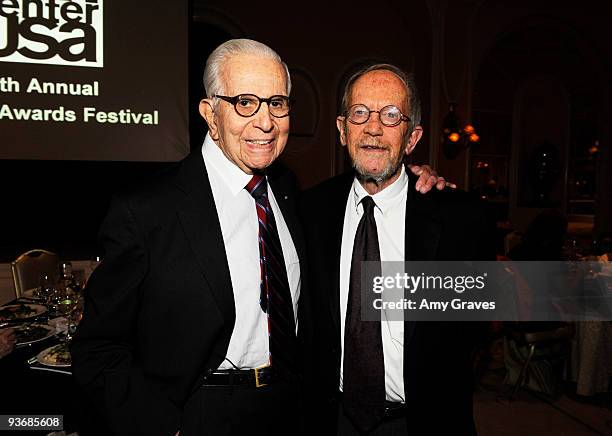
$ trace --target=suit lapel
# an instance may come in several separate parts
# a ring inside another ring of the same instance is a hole
[[[408,169],[409,177],[409,181],[406,210],[405,249],[405,260],[421,261],[434,260],[437,250],[441,229],[442,222],[438,206],[434,198],[437,193],[420,194],[413,188],[416,181],[416,177]]]
[[[300,270],[301,290],[298,303],[298,333],[302,338],[309,327],[306,327],[310,320],[310,305],[307,294],[303,290],[308,288],[307,281],[307,270],[306,247],[301,225],[298,219],[297,212],[297,189],[291,182],[285,172],[285,178],[279,171],[280,169],[273,166],[267,171],[267,178],[290,234],[291,238],[299,259]]]
[[[208,285],[220,311],[226,321],[226,329],[232,332],[235,319],[235,311],[233,291],[221,229],[208,176],[201,153],[196,151],[185,160],[177,179],[177,185],[186,194],[183,203],[179,205],[178,215],[188,241],[200,267],[200,271]]]
[[[341,249],[345,214],[348,197],[354,178],[354,173],[350,172],[339,178],[338,182],[331,191],[327,201],[323,205],[327,210],[328,223],[329,258],[333,265],[331,269],[334,273],[332,278],[331,285],[330,311],[339,335],[340,329],[340,267]]]
[[[406,169],[409,179],[406,209],[405,242],[405,252],[404,256],[406,261],[426,261],[435,260],[438,245],[441,231],[441,221],[440,211],[435,200],[435,193],[422,194],[416,191],[414,187],[417,177],[408,169]],[[417,327],[417,323],[413,321],[406,321],[404,332],[404,349],[406,354]]]
[[[303,236],[296,212],[296,192],[286,183],[273,171],[268,172],[268,181],[274,193],[274,196],[280,209],[292,239],[300,261],[300,265],[304,265],[305,260],[305,245]]]

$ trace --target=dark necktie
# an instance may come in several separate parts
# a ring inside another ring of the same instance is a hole
[[[348,300],[345,325],[343,375],[343,409],[356,427],[363,432],[367,432],[376,426],[384,417],[385,389],[384,360],[380,321],[362,321],[361,312],[362,308],[361,271],[363,261],[379,261],[373,274],[380,275],[380,252],[374,212],[375,203],[370,195],[362,198],[363,214],[356,230],[352,256]],[[370,298],[363,304],[371,304]]]
[[[261,278],[260,289],[260,305],[263,311],[268,314],[268,321],[270,356],[271,366],[280,377],[287,379],[295,372],[296,366],[297,345],[294,313],[282,249],[273,212],[269,204],[267,184],[265,176],[255,174],[245,188],[255,199],[259,228],[259,243]]]

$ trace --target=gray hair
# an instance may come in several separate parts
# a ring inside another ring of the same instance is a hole
[[[408,101],[406,102],[409,109],[409,116],[411,120],[409,131],[412,131],[416,126],[420,125],[421,119],[421,106],[418,91],[413,76],[404,72],[403,70],[391,64],[379,63],[362,68],[354,73],[348,80],[344,89],[341,106],[342,114],[346,114],[349,107],[349,99],[355,82],[361,77],[369,72],[381,70],[389,71],[397,76],[405,86],[408,93]]]
[[[265,58],[274,60],[280,63],[285,69],[287,86],[287,95],[289,95],[291,90],[291,80],[289,71],[287,66],[276,52],[266,45],[257,41],[249,39],[231,39],[218,46],[210,55],[207,60],[203,76],[203,80],[206,96],[211,99],[215,95],[221,95],[225,93],[221,77],[221,73],[224,62],[230,57],[240,55],[256,55]]]

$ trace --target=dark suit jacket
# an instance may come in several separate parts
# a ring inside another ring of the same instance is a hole
[[[472,377],[470,356],[475,328],[467,323],[415,322],[406,321],[404,344],[404,374],[405,396],[408,407],[409,428],[415,435],[430,434],[456,434],[467,435],[475,433],[472,415]],[[311,404],[328,406],[315,413],[328,416],[329,422],[335,422],[337,412],[335,408],[339,380],[341,351],[339,295],[339,271],[341,244],[346,205],[354,174],[349,173],[331,179],[305,192],[300,202],[309,258],[311,300],[314,319],[314,375],[307,385],[315,387],[310,391]],[[433,191],[423,196],[414,190],[415,177],[408,171],[410,177],[407,199],[405,238],[405,260],[486,260],[491,257],[482,248],[486,233],[480,205],[464,192]],[[333,428],[333,424],[327,424],[326,428]]]
[[[101,229],[100,237],[106,256],[87,284],[85,314],[72,345],[74,376],[91,396],[114,433],[129,435],[173,435],[180,428],[182,408],[204,373],[219,366],[225,356],[235,320],[234,298],[222,235],[210,185],[202,156],[199,149],[150,184],[115,197]],[[292,236],[303,270],[305,261],[303,239],[296,214],[296,187],[293,176],[286,170],[270,168],[268,178]],[[305,299],[301,297],[299,315],[300,337],[307,324]]]

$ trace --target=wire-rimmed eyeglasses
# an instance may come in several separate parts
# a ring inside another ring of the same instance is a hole
[[[346,111],[346,116],[349,121],[354,124],[363,124],[369,120],[371,113],[375,112],[379,114],[379,119],[382,124],[388,127],[393,127],[398,125],[403,121],[411,121],[411,119],[403,114],[400,109],[393,105],[389,105],[385,106],[379,110],[370,110],[365,104],[354,104]]]
[[[243,117],[250,117],[256,114],[260,108],[262,103],[267,103],[271,115],[278,118],[286,117],[289,113],[291,108],[291,102],[289,97],[281,95],[274,95],[268,98],[262,98],[252,94],[242,94],[235,96],[230,96],[216,95],[213,96],[232,104],[237,114]]]

